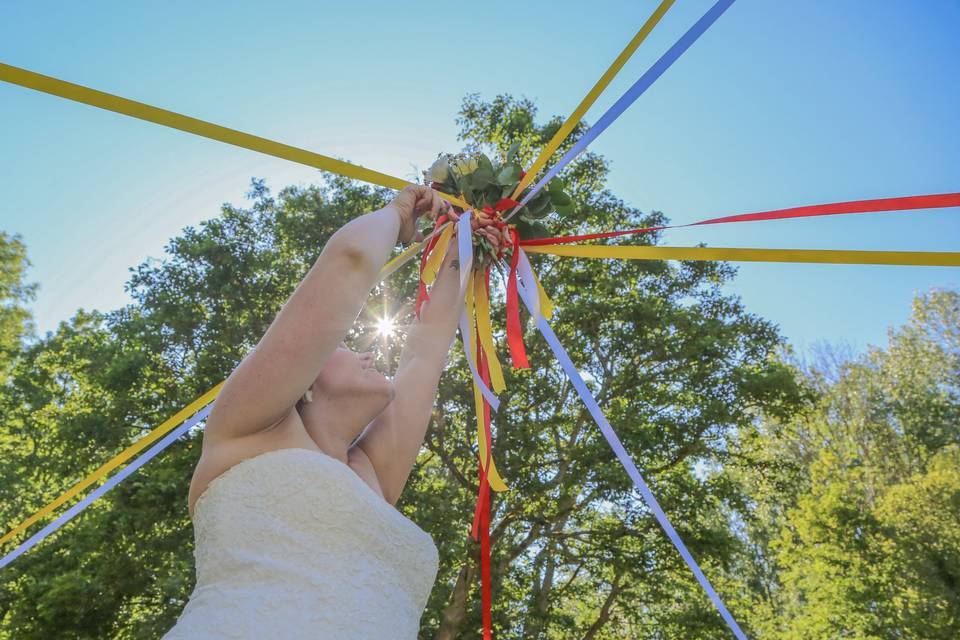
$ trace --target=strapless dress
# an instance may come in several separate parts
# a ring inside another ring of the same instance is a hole
[[[416,640],[423,611],[438,571],[438,551],[431,536],[379,496],[346,464],[324,453],[302,448],[287,448],[268,452],[243,460],[213,480],[195,503],[194,517],[196,585],[175,626],[163,636],[163,640],[233,639]]]

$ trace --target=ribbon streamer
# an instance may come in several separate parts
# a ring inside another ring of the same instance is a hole
[[[634,482],[654,516],[691,570],[738,640],[746,640],[746,637],[684,544],[610,425],[599,406],[582,379],[576,367],[557,338],[549,324],[541,314],[537,313],[534,298],[521,283],[519,290],[522,300],[536,320],[538,328],[552,350],[620,462]]]
[[[580,235],[522,240],[519,244],[524,247],[570,243],[584,240],[603,239],[640,233],[704,225],[720,224],[737,222],[774,220],[831,215],[899,211],[960,206],[960,193],[939,194],[853,201],[805,206],[754,213],[733,215],[709,219],[687,224],[649,227],[627,230]]]
[[[457,231],[458,249],[458,253],[460,265],[460,287],[458,300],[464,299],[467,289],[468,278],[472,275],[473,258],[472,229],[470,222],[472,215],[472,210],[466,210],[459,218]]]
[[[535,308],[535,316],[542,315],[548,319],[552,317],[553,310],[553,306],[539,282],[525,253],[520,249],[517,272],[525,286],[532,290],[535,283],[538,292],[538,296],[534,296],[532,300]]]
[[[446,255],[451,237],[455,228],[451,225],[443,230],[436,245],[433,249],[425,264],[422,276],[424,281],[428,284],[432,284],[435,280],[443,260]]]
[[[522,336],[522,327],[519,317],[519,305],[516,278],[519,256],[519,235],[515,227],[509,229],[513,244],[510,266],[510,272],[507,280],[506,303],[505,307],[506,319],[506,336],[513,366],[515,368],[529,368]]]
[[[426,285],[431,283],[435,280],[440,264],[445,256],[453,226],[448,226],[438,237],[436,233],[447,218],[446,214],[437,218],[431,238],[421,257],[420,271],[418,281],[418,292],[415,303],[415,317],[420,320],[421,307],[423,302],[429,300],[429,296]]]
[[[486,444],[486,448],[481,447],[478,453],[480,478],[478,500],[473,524],[472,537],[476,541],[479,535],[481,546],[481,555],[480,559],[481,573],[482,614],[484,634],[484,640],[491,640],[492,636],[490,550],[490,542],[489,529],[490,525],[489,492],[492,487],[492,479],[488,478],[489,472],[493,467],[492,452],[492,440],[490,428],[490,408],[484,403],[482,411],[484,429],[483,440]],[[477,365],[481,372],[483,382],[489,383],[487,362],[478,343],[477,347],[478,359]],[[478,411],[478,419],[482,413]]]
[[[508,489],[496,470],[490,449],[489,420],[491,405],[482,392],[483,388],[488,388],[489,378],[479,339],[474,329],[472,290],[472,286],[467,288],[466,309],[469,325],[465,334],[461,323],[461,332],[466,338],[471,346],[471,352],[465,352],[472,371],[476,371],[478,375],[472,380],[474,392],[475,410],[477,422],[477,435],[479,457],[481,461],[482,468],[492,487],[496,491],[504,491]],[[477,518],[475,513],[474,528],[476,528]],[[471,273],[470,281],[475,277]]]
[[[472,231],[470,221],[471,211],[467,210],[461,216],[458,223],[457,237],[460,266],[460,286],[458,300],[465,300],[466,304],[459,320],[460,333],[465,355],[475,383],[495,412],[499,410],[499,401],[497,397],[483,381],[472,356],[472,350],[471,346],[475,341],[470,338],[474,335],[473,328],[472,296],[473,260]]]
[[[493,391],[499,393],[506,389],[501,366],[498,359],[494,343],[490,318],[489,295],[489,264],[485,270],[482,278],[474,277],[474,297],[478,335],[485,357],[485,361],[488,365]]]
[[[212,403],[204,407],[134,461],[67,511],[54,521],[35,534],[1,559],[0,558],[0,570],[61,527],[110,490],[179,438],[184,433],[201,421],[205,419],[213,407]]]
[[[600,245],[550,245],[526,247],[528,252],[564,256],[613,259],[668,260],[730,261],[797,263],[854,264],[925,266],[960,266],[960,252],[928,252],[773,249],[689,247],[614,246]]]
[[[611,124],[671,66],[732,4],[735,0],[718,0],[674,45],[617,100],[601,117],[577,142],[545,175],[521,201],[521,205],[525,205],[532,198],[555,176],[570,162],[585,150],[587,146]],[[505,219],[512,217],[519,210],[518,206]]]
[[[178,425],[205,406],[212,402],[219,393],[224,383],[221,382],[185,407],[103,465],[51,502],[4,535],[0,540],[0,544],[6,542],[58,507],[63,504],[131,458],[148,445]]]
[[[469,345],[470,338],[474,333],[471,326],[472,322],[472,317],[468,317],[466,309],[461,314],[459,325],[462,342],[465,354],[473,379],[474,384],[477,386],[478,390],[490,405],[494,411],[498,411],[499,407],[499,400],[497,397],[482,380],[473,359],[473,351]]]
[[[394,189],[401,190],[412,183],[386,174],[323,155],[170,111],[6,64],[0,63],[0,80],[143,120],[295,162],[366,182]],[[441,194],[445,199],[464,208],[469,206],[455,195]]]

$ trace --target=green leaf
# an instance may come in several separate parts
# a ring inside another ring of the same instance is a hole
[[[541,191],[527,205],[533,213],[538,214],[549,211],[550,207],[550,202],[549,195]]]
[[[494,182],[494,177],[492,169],[481,165],[478,169],[471,174],[472,185],[478,189],[484,189],[492,183]]]
[[[549,230],[542,224],[538,222],[532,222],[532,223],[521,220],[517,222],[517,229],[522,240],[530,239],[541,238],[550,236]]]
[[[491,206],[495,205],[500,198],[501,188],[496,185],[491,185],[484,190],[484,194],[487,201]]]
[[[563,205],[559,205],[554,207],[554,211],[559,214],[563,216],[570,216],[574,215],[576,210],[575,206],[572,202],[569,204]]]
[[[572,204],[572,200],[569,195],[560,189],[551,189],[548,193],[549,201],[555,206],[564,206]]]
[[[477,157],[479,165],[478,169],[486,169],[490,174],[492,176],[494,172],[494,168],[492,163],[490,159],[484,154],[480,153]]]
[[[458,194],[462,193],[466,201],[470,203],[470,197],[472,190],[472,185],[469,176],[464,176],[457,179],[455,190]]]
[[[528,203],[522,210],[527,218],[532,220],[537,219],[541,219],[547,216],[552,210],[549,206],[531,207],[532,203]]]
[[[497,175],[497,183],[500,185],[513,185],[519,182],[520,168],[517,164],[505,164],[500,170]]]

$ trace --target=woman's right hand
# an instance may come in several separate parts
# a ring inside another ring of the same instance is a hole
[[[512,243],[512,239],[506,227],[498,228],[495,219],[485,214],[474,211],[471,216],[471,228],[473,233],[486,239],[493,249],[495,253],[499,253],[501,247],[510,246]],[[446,214],[455,226],[460,217],[456,212],[451,209]],[[455,227],[454,234],[455,236],[457,231]]]
[[[450,204],[442,199],[436,191],[425,185],[409,185],[399,192],[387,206],[396,210],[400,218],[400,229],[398,235],[397,242],[401,244],[408,244],[414,241],[422,240],[423,236],[416,228],[416,222],[419,217],[426,215],[429,219],[434,220],[440,215],[450,210]]]

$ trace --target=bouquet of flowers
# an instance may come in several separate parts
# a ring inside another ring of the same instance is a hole
[[[519,239],[548,237],[550,233],[542,221],[553,211],[561,215],[571,214],[574,208],[573,201],[556,177],[525,204],[515,211],[520,204],[514,197],[522,201],[533,188],[528,186],[519,194],[515,191],[526,174],[516,159],[520,144],[516,142],[499,162],[495,162],[481,152],[453,154],[440,154],[431,167],[423,173],[426,182],[434,189],[445,193],[458,195],[471,206],[479,223],[479,230],[487,230],[475,235],[475,249],[479,258],[476,264],[479,268],[511,251],[513,245],[512,232],[515,231]],[[490,233],[498,233],[503,239],[497,252],[487,239]],[[460,215],[464,210],[455,206],[454,211]]]

